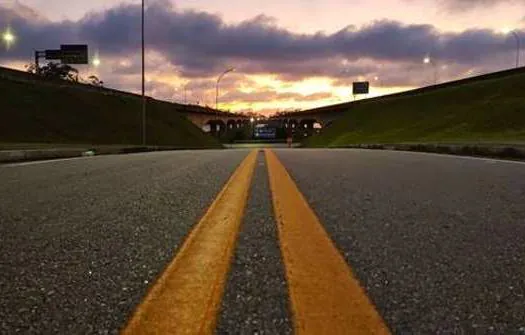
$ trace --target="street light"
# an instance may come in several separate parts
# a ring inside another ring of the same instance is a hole
[[[96,67],[100,66],[101,62],[101,60],[97,57],[93,59],[93,65]]]
[[[186,104],[188,103],[187,100],[188,102],[187,97],[187,90],[190,83],[188,81],[184,86],[184,104]]]
[[[517,31],[506,28],[502,30],[504,34],[508,35],[509,33],[513,35],[516,41],[516,68],[518,68],[520,64],[520,56],[521,42],[520,37],[517,32]]]
[[[377,84],[378,87],[382,86],[381,85],[380,79],[379,76],[375,76],[374,79],[374,80]]]
[[[436,62],[432,59],[429,57],[431,56],[427,56],[423,59],[423,63],[426,64],[430,64],[433,66],[434,74],[434,85],[438,84],[437,83],[437,66]]]
[[[9,27],[4,31],[4,32],[2,35],[2,39],[8,49],[14,42],[15,42],[16,38],[12,31],[11,31]]]
[[[219,84],[221,80],[227,73],[235,71],[235,68],[229,68],[220,74],[217,80],[216,87],[216,109],[218,112],[218,106],[219,88]]]
[[[229,68],[220,74],[217,80],[216,87],[216,107],[217,119],[217,123],[219,120],[219,101],[218,103],[219,95],[219,84],[221,80],[227,73],[235,71],[235,68],[231,67],[233,68]]]

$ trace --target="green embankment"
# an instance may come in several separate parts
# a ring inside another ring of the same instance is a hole
[[[0,143],[98,144],[141,145],[141,97],[111,94],[104,90],[94,91],[58,83],[32,82],[2,78],[0,82]],[[150,99],[147,110],[147,123],[148,145],[188,148],[221,147],[221,145],[212,137],[204,133],[181,114],[175,111],[172,104]]]
[[[491,79],[467,82],[406,96],[395,96],[365,101],[349,108],[342,117],[338,119],[320,135],[309,139],[303,144],[313,147],[332,147],[356,144],[383,143],[405,143],[409,142],[424,143],[525,143],[525,72],[519,72]]]

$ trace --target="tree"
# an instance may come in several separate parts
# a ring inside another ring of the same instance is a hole
[[[33,63],[25,65],[26,71],[29,73],[36,74],[37,70],[36,72],[36,65]]]
[[[92,75],[88,77],[88,83],[91,85],[98,87],[103,87],[104,82],[100,80],[97,76],[93,75]]]
[[[47,79],[52,79],[65,80],[75,82],[79,82],[78,70],[67,64],[63,64],[51,62],[39,68],[38,68],[33,64],[26,66],[28,72],[36,74]]]

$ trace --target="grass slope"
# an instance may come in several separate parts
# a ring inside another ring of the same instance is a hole
[[[359,104],[345,112],[345,115],[338,119],[320,135],[307,140],[304,145],[313,147],[338,146],[366,143],[399,143],[412,142],[469,143],[473,142],[510,143],[525,142],[525,73],[521,72],[498,78],[475,81],[425,92],[410,96],[386,97]]]
[[[17,81],[19,80],[0,79],[0,142],[9,143],[56,143],[109,144],[136,145],[141,143],[141,99],[133,96],[120,96],[63,85],[50,83]],[[148,101],[147,120],[148,145],[161,145],[196,148],[205,147],[221,147],[216,140],[202,131],[174,109],[172,104],[160,101],[152,100]]]

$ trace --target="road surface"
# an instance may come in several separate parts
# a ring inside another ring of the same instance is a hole
[[[186,151],[107,156],[0,166],[0,334],[96,334],[143,333],[160,329],[202,329],[221,334],[316,334],[319,329],[333,333],[456,334],[525,334],[525,163],[416,153],[355,150],[273,149],[274,154],[246,150]],[[183,314],[192,310],[205,313],[199,318]]]

